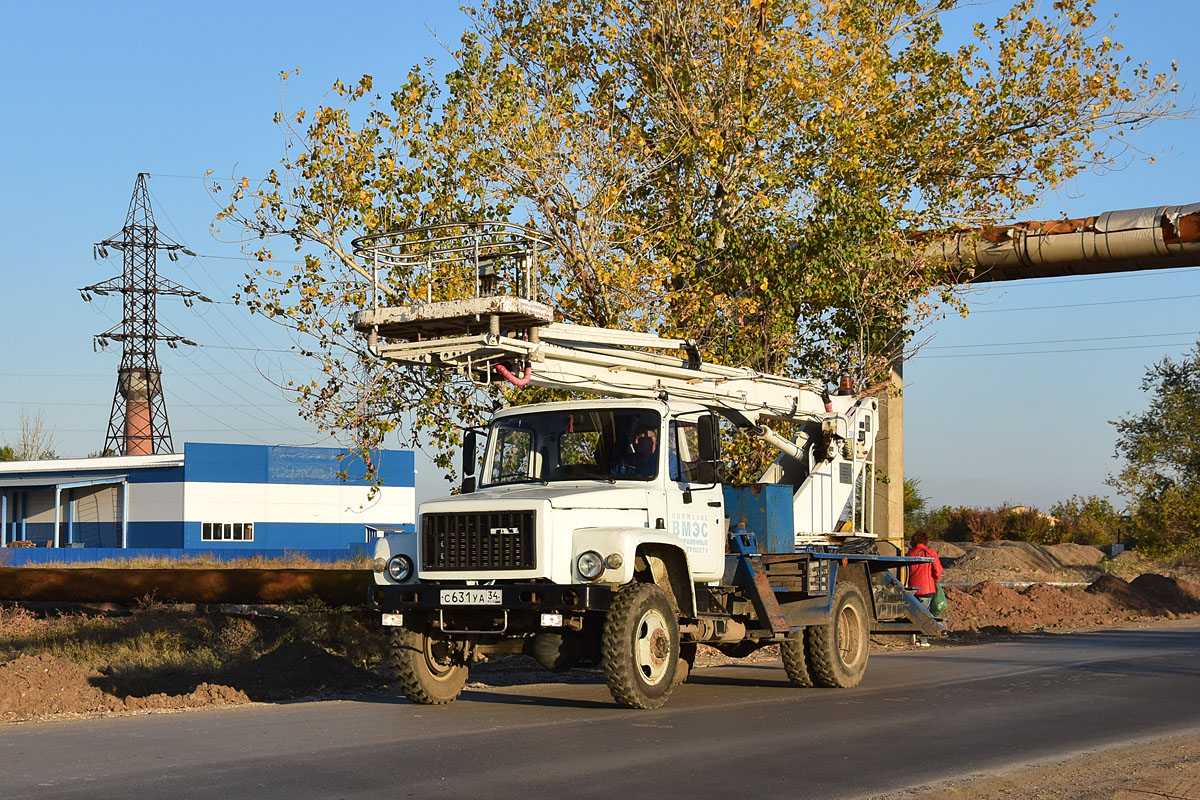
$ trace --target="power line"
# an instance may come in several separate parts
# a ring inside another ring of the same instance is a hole
[[[999,353],[973,353],[924,355],[919,352],[907,361],[931,359],[960,358],[995,357],[1023,355],[1040,355],[1070,353],[1095,352],[1170,347],[1180,347],[1194,345],[1195,341],[1182,342],[1093,348],[1082,348],[1028,351],[1018,351]]]
[[[304,355],[295,348],[284,349],[272,348],[250,347],[243,347],[227,345],[217,345],[200,343],[196,346],[211,349],[219,349],[235,351],[248,351],[262,353],[277,353],[290,354],[298,356]]]
[[[223,427],[215,429],[176,428],[178,432],[185,433],[258,433],[285,432],[294,434],[300,432],[298,429],[288,428],[260,428],[256,429]],[[62,428],[54,427],[53,433],[95,433],[95,428],[78,429],[74,428]],[[20,428],[0,427],[0,431],[13,433],[20,432]],[[260,439],[258,441],[265,444],[270,444]]]
[[[222,389],[243,400],[245,405],[229,406],[252,419],[269,424],[277,420],[263,417],[256,413],[252,413],[249,409],[257,409],[261,404],[257,404],[227,386],[223,386]],[[223,399],[199,383],[189,378],[183,378],[188,383],[218,401],[222,401]],[[204,414],[211,417],[208,413],[198,408]],[[222,421],[213,417],[214,421],[221,423]]]
[[[61,373],[5,373],[6,378],[54,378],[74,381],[83,378],[110,378],[110,373],[76,373],[66,374]],[[202,372],[190,373],[172,372],[176,375],[184,374],[194,377],[210,377],[216,375],[261,375],[260,370],[254,370],[241,372],[232,370],[223,370],[217,371],[207,370]],[[287,374],[301,374],[299,373],[283,373]]]
[[[15,405],[75,407],[98,408],[107,408],[107,403],[90,403],[55,401],[17,400],[0,400],[0,404]],[[236,408],[243,407],[239,404],[226,403],[204,404],[185,404],[186,407],[195,408]],[[296,403],[280,402],[278,403],[258,403],[250,404],[251,407],[262,408],[272,407],[291,408],[297,408]],[[181,373],[171,373],[176,377]]]
[[[969,314],[1002,313],[1021,311],[1045,310],[1095,306],[1102,306],[1138,303],[1200,298],[1200,294],[1189,294],[1160,297],[1090,302],[1028,307],[993,309],[988,309],[971,311]]]
[[[198,314],[200,319],[224,345],[228,349],[235,352],[238,358],[252,370],[257,370],[260,376],[265,377],[257,364],[252,364],[242,353],[246,350],[255,348],[240,348],[231,344],[222,331],[212,324],[207,314]],[[226,313],[224,309],[218,307],[217,311],[227,324],[227,330],[234,330],[249,342],[254,342],[254,337],[246,332],[235,319]],[[239,375],[230,373],[237,380],[268,397],[274,397],[256,383],[252,383]],[[220,291],[225,291],[212,274],[202,262],[197,262],[212,286]],[[168,213],[164,212],[168,224],[176,231],[177,235],[181,235],[178,228]],[[206,351],[203,356],[214,363],[219,363]],[[232,389],[225,387],[231,392],[241,399],[246,400],[243,396]]]
[[[933,349],[957,349],[1016,346],[1065,343],[1120,340],[1129,339],[1154,338],[1177,336],[1195,336],[1200,335],[1194,331],[1183,331],[1181,332],[1131,335],[1123,336],[1070,338],[1066,339],[1037,340],[995,343],[979,343],[952,345],[931,345],[923,346],[920,350]]]
[[[1088,276],[1077,276],[1052,279],[1040,278],[1029,278],[1006,282],[1009,288],[1022,288],[1061,284],[1109,280],[1143,278],[1149,276],[1159,277],[1176,276],[1182,273],[1194,273],[1200,271],[1200,267],[1187,267],[1185,268],[1172,268],[1168,270],[1140,270],[1120,273]],[[993,284],[972,284],[969,288],[976,289],[990,288]]]
[[[240,375],[232,375],[235,379],[244,385],[273,399],[272,395],[260,386],[258,382],[252,382]],[[253,370],[259,370],[258,366],[249,362],[244,354],[239,351],[235,354],[247,367]],[[222,366],[207,349],[196,351],[212,363]],[[227,347],[231,347],[217,329],[207,319],[201,317],[217,337],[225,341]],[[226,386],[225,388],[236,394],[234,390]],[[188,354],[184,357],[191,359],[192,355]],[[260,376],[265,378],[260,371]]]

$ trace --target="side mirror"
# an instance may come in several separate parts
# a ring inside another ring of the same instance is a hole
[[[463,494],[473,493],[476,489],[476,482],[475,471],[477,456],[477,434],[475,430],[467,430],[464,436],[462,463],[462,481],[461,490]]]

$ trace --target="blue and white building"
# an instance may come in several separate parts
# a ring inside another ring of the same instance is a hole
[[[274,551],[343,551],[361,549],[383,531],[412,530],[415,520],[414,456],[411,451],[385,450],[378,453],[382,486],[372,494],[360,458],[334,448],[187,443],[182,454],[93,458],[0,463],[0,547],[15,542],[32,542],[38,547],[102,550],[237,552],[244,555]]]

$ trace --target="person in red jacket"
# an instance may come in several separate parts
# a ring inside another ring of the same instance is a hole
[[[936,591],[936,582],[940,580],[943,573],[943,568],[937,553],[928,544],[928,535],[924,532],[916,532],[911,539],[911,548],[906,555],[910,557],[923,557],[932,558],[933,562],[916,564],[909,567],[908,589],[928,608]]]

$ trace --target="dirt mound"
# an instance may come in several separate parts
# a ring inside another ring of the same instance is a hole
[[[62,713],[83,714],[153,709],[181,709],[287,699],[306,696],[336,696],[382,685],[382,678],[310,642],[288,642],[253,660],[238,664],[215,674],[179,669],[97,670],[49,654],[24,655],[0,664],[0,720],[11,721]]]
[[[1048,573],[1052,573],[1067,566],[1048,548],[1039,546],[1028,542],[1016,541],[999,541],[988,545],[1002,550],[1007,548],[1020,554],[1012,559],[1018,563],[1024,562],[1030,565],[1035,569]]]
[[[1200,585],[1184,580],[1147,572],[1133,580],[1128,586],[1143,597],[1147,598],[1155,605],[1176,613],[1191,613],[1200,612]]]
[[[931,541],[927,544],[944,560],[962,558],[968,551],[958,544],[944,541]]]
[[[986,581],[976,585],[967,590],[967,593],[999,614],[1007,614],[1024,608],[1026,604],[1024,596],[1015,589],[990,581]]]
[[[979,631],[989,628],[999,627],[1015,631],[1035,629],[1039,625],[1032,619],[1030,603],[1020,592],[988,580],[964,590],[947,589],[949,606],[947,617],[947,627],[952,631]]]
[[[1085,589],[1086,593],[1106,596],[1120,606],[1129,610],[1146,613],[1151,613],[1156,610],[1157,604],[1123,579],[1111,574],[1106,574],[1099,577]]]
[[[1130,583],[1114,575],[1104,574],[1085,588],[1074,587],[1060,588],[1043,583],[1035,583],[1019,591],[994,582],[982,582],[963,591],[952,587],[947,590],[950,605],[947,615],[947,626],[953,632],[978,632],[997,631],[1020,632],[1047,629],[1072,629],[1115,624],[1141,617],[1173,617],[1180,614],[1200,613],[1200,584],[1148,572]]]
[[[1075,587],[1062,589],[1043,583],[1035,583],[1019,591],[993,582],[983,582],[965,590],[950,588],[947,592],[950,605],[947,617],[947,627],[953,632],[1023,632],[1047,629],[1069,630],[1099,625],[1109,625],[1156,613],[1172,617],[1177,612],[1155,605],[1156,611],[1147,610],[1152,603],[1147,597],[1118,578],[1105,576],[1086,589]]]
[[[24,655],[0,665],[0,717],[7,721],[64,713],[86,714],[90,713],[146,709],[192,707],[246,703],[250,700],[245,694],[229,687],[202,684],[185,695],[154,694],[141,697],[129,696],[123,698],[103,688],[110,680],[100,672],[60,658],[43,654],[35,656]]]
[[[103,678],[100,672],[59,658],[45,655],[30,656],[24,655],[0,665],[0,712],[5,720],[17,719],[40,715],[70,712],[114,711],[124,708],[124,702],[96,687],[93,682]]]
[[[1086,582],[1095,577],[1104,558],[1102,551],[1088,545],[1060,544],[1045,547],[1026,542],[996,541],[982,544],[963,543],[959,548],[964,554],[956,558],[943,557],[946,574],[944,580],[950,583],[974,583],[979,581]]]
[[[1077,620],[1095,613],[1095,609],[1088,608],[1072,594],[1045,584],[1033,584],[1022,591],[1022,595],[1028,603],[1032,616],[1036,618],[1038,626],[1044,628],[1058,628],[1077,625]]]
[[[367,670],[357,667],[344,658],[332,654],[314,643],[292,641],[246,664],[233,668],[221,676],[221,682],[237,687],[256,701],[276,700],[319,693],[336,694],[380,685],[380,679]]]
[[[1042,581],[1059,579],[1054,570],[1063,570],[1063,565],[1040,548],[1026,543],[1010,542],[994,542],[965,548],[964,555],[947,568],[946,580],[950,582],[962,582],[984,580],[1019,580]]]
[[[1073,543],[1063,543],[1045,547],[1046,551],[1066,567],[1096,567],[1105,557],[1104,552],[1098,547]]]
[[[158,693],[142,697],[131,696],[124,698],[125,708],[141,710],[152,709],[198,708],[212,706],[242,704],[251,702],[249,697],[243,692],[228,686],[202,683],[193,690],[185,694],[174,695],[162,693]]]
[[[210,682],[186,672],[160,672],[149,675],[124,675],[119,678],[49,655],[25,656],[0,664],[0,718],[9,721],[51,714],[201,707],[277,700],[317,694],[327,697],[381,685],[380,678],[311,643],[289,642],[255,660],[227,670]]]

